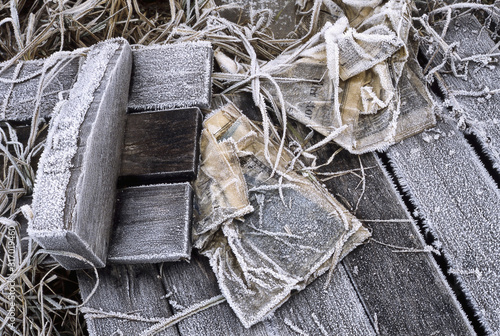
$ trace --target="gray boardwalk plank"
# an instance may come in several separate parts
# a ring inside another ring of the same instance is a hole
[[[178,327],[181,335],[292,335],[298,332],[292,328],[298,328],[308,334],[315,335],[320,335],[324,332],[331,335],[375,335],[374,331],[355,292],[345,271],[340,267],[334,275],[332,282],[327,288],[323,289],[326,279],[326,275],[321,277],[304,290],[294,295],[268,319],[246,330],[226,302],[201,312],[179,323]],[[195,253],[190,264],[182,263],[169,264],[165,263],[162,267],[162,275],[166,291],[172,293],[169,298],[175,312],[220,294],[216,279],[206,258]]]
[[[120,184],[132,185],[171,182],[176,181],[188,181],[196,178],[199,155],[199,138],[203,116],[198,108],[172,110],[127,114],[124,145],[122,156],[120,176]]]
[[[38,168],[33,200],[34,221],[30,223],[28,233],[46,249],[60,251],[53,255],[66,269],[90,268],[89,264],[80,259],[59,254],[69,252],[75,254],[91,262],[97,267],[104,267],[107,254],[108,241],[112,228],[116,186],[119,170],[121,149],[125,123],[126,105],[131,69],[131,50],[126,40],[113,40],[100,43],[92,47],[76,83],[61,110],[51,121],[47,143]]]
[[[500,192],[474,152],[455,125],[441,122],[435,130],[414,137],[392,147],[388,153],[400,181],[405,187],[420,215],[429,229],[437,239],[437,243],[443,250],[449,264],[450,272],[456,275],[470,301],[472,302],[479,317],[485,328],[496,332],[500,331],[500,246],[498,242],[500,238]]]
[[[19,62],[4,70],[5,64],[0,64],[0,120],[10,120],[21,121],[31,119],[35,109],[40,80],[43,78],[39,109],[40,117],[46,117],[51,115],[55,106],[59,101],[59,94],[63,92],[68,92],[75,83],[82,59],[79,52],[68,55],[65,53],[57,53],[51,57],[45,60],[39,60]]]
[[[367,244],[355,250],[344,258],[343,263],[378,333],[382,335],[428,335],[434,333],[449,335],[470,335],[474,333],[464,313],[430,253],[424,252],[425,245],[417,228],[379,160],[374,154],[366,154],[359,157],[343,153],[327,168],[331,171],[340,171],[359,168],[361,159],[366,175],[366,188],[363,196],[360,179],[352,174],[340,176],[325,183],[333,195],[341,195],[347,207],[352,209],[361,221],[368,220],[365,224],[371,228],[372,238]],[[356,211],[356,205],[360,196],[362,197]]]
[[[125,318],[113,317],[96,317],[101,313],[119,313],[114,315],[126,314],[147,319],[166,318],[172,315],[165,294],[157,266],[150,264],[146,265],[111,265],[99,270],[99,287],[84,306],[85,317],[90,336],[131,335],[138,335],[152,326],[155,322],[139,321]],[[78,274],[78,280],[83,301],[88,298],[94,286],[96,279],[92,270],[80,270]],[[175,336],[179,335],[175,327],[164,330],[156,335],[167,336]]]
[[[192,200],[193,194],[191,186],[185,183],[155,185],[125,188],[118,192],[115,214],[115,225],[111,237],[107,260],[109,263],[130,264],[185,260],[189,260],[191,253],[191,234]]]
[[[130,112],[150,110],[159,110],[190,107],[208,108],[210,106],[211,94],[212,50],[210,43],[206,42],[189,42],[176,44],[160,46],[139,47],[133,51],[133,63],[132,78],[128,108]]]
[[[482,149],[492,162],[496,171],[500,174],[500,116],[498,112],[500,108],[500,93],[490,94],[486,91],[500,90],[499,80],[500,76],[500,66],[491,57],[492,63],[485,66],[480,62],[467,62],[468,67],[467,78],[459,78],[449,71],[443,71],[437,76],[440,85],[452,106],[467,123],[471,131],[481,143]],[[487,32],[473,15],[459,17],[451,22],[445,38],[448,43],[459,42],[456,51],[462,59],[475,55],[486,54],[499,54],[500,51]],[[464,92],[484,93],[475,96]],[[435,63],[442,61],[438,57]],[[449,67],[444,69],[449,70]]]

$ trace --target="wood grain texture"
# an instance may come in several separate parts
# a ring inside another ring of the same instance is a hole
[[[202,120],[202,115],[198,108],[128,114],[125,134],[124,147],[122,153],[120,184],[131,185],[193,180],[196,176],[199,156],[199,138]]]
[[[467,123],[468,131],[474,134],[479,141],[482,149],[491,161],[496,172],[500,175],[500,117],[498,112],[500,108],[500,94],[490,94],[489,91],[500,90],[499,80],[500,76],[500,68],[496,59],[490,57],[490,63],[486,65],[481,62],[461,62],[461,65],[466,66],[466,77],[457,77],[450,71],[451,67],[447,66],[437,75],[438,81],[446,96],[448,103],[452,105],[454,112]],[[474,15],[470,14],[465,16],[460,16],[453,20],[444,38],[449,43],[458,42],[456,53],[463,59],[475,55],[500,53],[498,46],[491,38],[488,32],[479,22]],[[433,66],[441,63],[442,57],[437,56]]]
[[[454,124],[441,122],[436,129],[410,139],[391,148],[388,153],[400,181],[406,188],[407,192],[429,230],[437,240],[436,245],[441,248],[449,264],[449,272],[455,275],[485,328],[493,333],[500,331],[500,316],[498,308],[500,304],[500,246],[498,242],[500,238],[500,192],[484,167],[461,133]]]
[[[112,226],[116,185],[119,169],[128,90],[131,70],[131,52],[127,42],[119,39],[99,43],[90,49],[87,59],[67,100],[56,117],[52,119],[46,146],[37,173],[33,203],[35,217],[28,230],[29,234],[46,249],[56,251],[53,255],[66,269],[74,269],[90,267],[88,262],[81,260],[83,258],[99,267],[104,267],[108,248],[108,241]],[[60,255],[68,252],[78,255],[78,258]]]
[[[321,171],[325,173],[358,170],[353,173],[343,173],[339,176],[324,182],[329,191],[362,221],[369,220],[364,224],[370,227],[373,239],[346,256],[342,263],[377,334],[384,335],[428,335],[434,333],[468,335],[475,333],[430,252],[423,252],[425,245],[417,228],[376,154],[354,155],[341,151],[330,165],[324,167]],[[324,163],[338,147],[329,145],[317,153]],[[360,159],[365,169],[365,191],[363,195],[360,168]],[[298,126],[297,131],[305,136],[307,132]],[[305,328],[310,328],[304,323],[299,323]],[[394,222],[383,222],[387,220],[397,220]],[[344,288],[342,292],[349,291]]]
[[[165,297],[166,293],[161,282],[157,265],[147,265],[110,265],[98,271],[99,279],[99,285],[96,291],[84,306],[85,318],[87,322],[88,331],[90,336],[127,335],[138,335],[153,325],[155,319],[168,317],[172,315],[167,301]],[[92,291],[96,282],[95,274],[91,270],[85,271],[78,271],[78,281],[83,301],[87,299]],[[156,335],[167,336],[175,336],[179,335],[175,327],[164,330]],[[101,313],[110,313],[116,317],[98,317],[94,315]],[[122,314],[126,314],[137,319],[125,318]]]
[[[347,208],[354,212],[361,221],[368,220],[364,224],[370,227],[372,238],[368,243],[352,252],[344,258],[343,264],[378,334],[383,335],[429,335],[435,333],[440,334],[473,335],[474,333],[465,315],[431,254],[424,250],[425,245],[416,226],[380,162],[374,154],[366,154],[358,157],[342,152],[325,171],[342,171],[360,168],[360,159],[365,169],[365,192],[362,194],[362,183],[359,177],[353,174],[347,174],[325,182],[330,192],[344,201]],[[387,220],[396,220],[393,222],[383,222]]]
[[[375,333],[369,321],[344,269],[341,267],[334,275],[332,284],[325,289],[323,288],[327,276],[322,276],[304,290],[294,295],[269,318],[249,328],[245,329],[227,303],[223,303],[199,313],[179,323],[178,327],[181,335],[292,335],[296,333],[292,328],[296,327],[311,335],[358,335],[374,335]],[[174,312],[180,311],[187,307],[220,294],[216,278],[206,258],[194,253],[190,264],[183,263],[163,264],[161,270],[166,291],[171,293],[169,299]]]
[[[189,183],[178,183],[125,188],[118,192],[114,228],[110,241],[108,256],[108,262],[122,264],[145,263],[152,263],[170,261],[189,260],[191,255],[191,234],[192,202],[193,192]]]
[[[128,107],[129,111],[159,110],[190,107],[209,108],[211,96],[212,48],[209,42],[188,42],[159,46],[139,47],[133,51],[133,70]]]
[[[40,103],[39,112],[41,117],[46,117],[51,115],[55,106],[59,101],[59,94],[63,93],[66,98],[68,92],[75,83],[82,59],[79,52],[69,54],[66,52],[62,53],[56,53],[46,60],[20,61],[6,69],[6,63],[0,64],[1,77],[0,86],[0,120],[14,120],[19,121],[31,119],[35,110],[37,95],[40,88]]]

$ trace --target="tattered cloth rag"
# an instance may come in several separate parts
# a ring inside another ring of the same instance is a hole
[[[331,196],[326,189],[313,180],[292,171],[287,168],[293,157],[288,151],[283,152],[274,175],[271,162],[275,162],[279,146],[272,141],[266,148],[261,130],[233,105],[229,104],[216,111],[205,120],[201,141],[202,160],[195,188],[198,203],[194,233],[194,245],[201,253],[209,258],[222,292],[230,305],[245,327],[249,327],[263,319],[286,301],[294,290],[301,290],[320,275],[337,264],[341,258],[369,237],[369,233],[362,224]]]

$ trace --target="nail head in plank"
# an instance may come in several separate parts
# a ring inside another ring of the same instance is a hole
[[[109,263],[129,264],[142,263],[152,263],[170,261],[189,260],[191,255],[191,234],[192,200],[193,195],[191,185],[187,183],[153,185],[127,188],[118,191],[115,219],[115,226],[111,237],[108,258]]]
[[[449,266],[449,272],[456,276],[473,308],[486,328],[498,332],[500,328],[500,317],[498,309],[500,305],[500,262],[500,227],[500,192],[472,149],[454,124],[441,122],[435,130],[412,138],[391,148],[388,152],[389,157],[399,179],[407,191],[419,214],[442,247]]]
[[[168,303],[165,298],[166,294],[156,265],[147,264],[145,265],[111,265],[98,270],[99,284],[96,291],[84,306],[85,317],[88,330],[90,336],[111,335],[138,335],[152,326],[155,322],[148,322],[143,319],[166,318],[172,316]],[[92,292],[96,282],[96,278],[93,270],[77,271],[78,279],[82,300],[86,300]],[[175,328],[168,328],[157,335],[164,336],[175,336],[179,335]],[[115,317],[109,316],[102,319],[93,315],[101,313],[114,313]],[[141,317],[138,320],[123,318],[122,314]]]
[[[67,93],[75,83],[82,59],[81,54],[79,51],[68,54],[67,52],[56,53],[45,60],[23,61],[14,64],[5,69],[7,63],[0,64],[0,120],[5,120],[24,121],[32,118],[35,110],[37,95],[41,79],[43,78],[43,84],[39,109],[40,117],[47,117],[51,115],[55,106],[60,100],[59,93]]]
[[[181,335],[219,335],[223,334],[240,335],[289,335],[293,333],[288,324],[295,324],[311,334],[316,334],[320,328],[316,323],[320,323],[323,329],[331,334],[346,335],[374,335],[373,330],[354,289],[342,266],[340,271],[335,273],[331,285],[324,289],[325,276],[320,277],[304,290],[294,295],[269,318],[249,328],[245,329],[227,303],[223,303],[201,312],[179,323],[178,327]],[[190,263],[162,264],[162,276],[166,291],[172,293],[169,298],[172,304],[174,312],[220,294],[216,278],[212,271],[207,258],[194,253]]]
[[[133,67],[131,88],[128,106],[129,111],[159,110],[190,107],[209,108],[211,96],[211,80],[213,52],[210,42],[197,42],[182,43],[159,46],[139,47],[133,51]]]
[[[127,115],[127,121],[125,133],[124,147],[122,153],[120,184],[131,185],[192,180],[196,177],[199,155],[199,136],[203,117],[198,108],[136,113]]]
[[[112,228],[116,185],[120,163],[120,151],[122,144],[127,98],[131,69],[131,51],[127,42],[121,38],[99,43],[90,49],[77,81],[57,116],[52,118],[46,146],[39,165],[33,199],[34,220],[30,224],[28,232],[40,245],[49,250],[59,251],[52,254],[66,269],[90,268],[89,263],[78,258],[60,255],[69,252],[84,258],[98,267],[104,267],[107,254],[109,236]]]

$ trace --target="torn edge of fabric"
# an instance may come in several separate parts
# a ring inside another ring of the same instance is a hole
[[[230,305],[242,323],[247,328],[262,320],[285,302],[293,291],[302,289],[320,275],[336,265],[340,259],[370,236],[368,230],[316,181],[286,169],[293,157],[288,151],[282,152],[275,174],[266,156],[262,131],[246,117],[234,105],[229,104],[209,115],[205,121],[202,136],[202,162],[200,168],[201,174],[195,183],[195,191],[198,202],[197,216],[193,234],[195,246],[199,248],[201,253],[209,258],[221,290]],[[272,141],[268,147],[268,154],[274,163],[278,153],[278,145]]]

